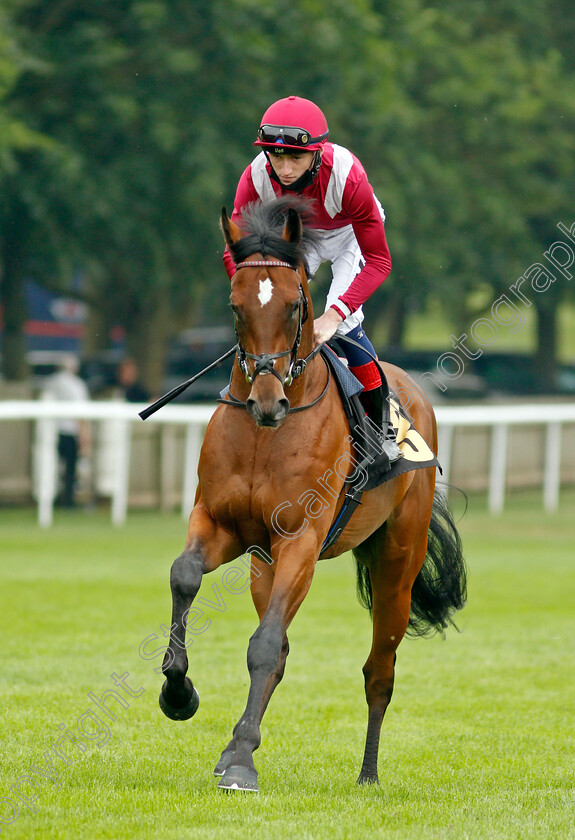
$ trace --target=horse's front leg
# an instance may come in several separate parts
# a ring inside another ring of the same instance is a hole
[[[257,611],[259,619],[261,622],[268,608],[274,577],[275,567],[262,562],[256,556],[252,556],[251,561],[252,576],[251,585],[252,598]],[[277,667],[269,679],[265,690],[260,713],[260,723],[266,708],[276,687],[283,678],[287,656],[289,652],[289,644],[287,635],[284,635],[281,654]],[[214,775],[219,776],[223,775],[227,767],[235,763],[234,759],[236,748],[236,724],[232,738],[223,751],[214,770]]]
[[[250,688],[245,711],[234,729],[234,746],[233,757],[223,774],[218,786],[223,789],[258,791],[257,772],[254,765],[253,754],[260,744],[260,725],[264,710],[273,690],[279,681],[287,653],[287,629],[309,589],[313,576],[318,550],[317,540],[313,536],[305,542],[302,538],[295,543],[282,543],[277,554],[277,565],[268,605],[259,625],[249,641],[247,659],[250,681]]]
[[[198,503],[192,512],[185,549],[174,562],[171,569],[170,584],[172,595],[172,618],[169,643],[163,660],[162,669],[166,679],[159,696],[160,707],[166,716],[174,720],[187,720],[195,714],[199,705],[199,696],[191,680],[187,677],[188,661],[186,646],[186,627],[189,610],[200,587],[203,574],[212,571],[235,557],[238,552],[238,547],[232,537],[215,523],[202,505]]]

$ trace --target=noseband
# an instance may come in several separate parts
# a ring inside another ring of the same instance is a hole
[[[270,354],[264,353],[256,355],[247,352],[242,346],[236,329],[238,363],[248,383],[252,384],[258,374],[266,375],[271,373],[278,379],[283,386],[289,386],[293,380],[302,374],[308,362],[317,352],[313,351],[306,359],[296,359],[300,343],[303,325],[306,321],[308,316],[308,306],[301,282],[299,289],[298,314],[298,326],[296,336],[292,348],[278,353]],[[236,271],[245,267],[285,267],[296,271],[290,263],[276,260],[247,260],[236,265]],[[285,379],[275,370],[274,363],[276,359],[284,358],[288,356],[292,359]],[[250,374],[248,364],[248,360],[254,361],[254,373]]]

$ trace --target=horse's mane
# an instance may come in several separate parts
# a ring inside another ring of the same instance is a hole
[[[239,225],[245,235],[230,247],[233,258],[236,264],[245,260],[255,253],[261,253],[264,258],[272,257],[288,262],[296,269],[302,263],[307,268],[306,249],[318,239],[317,232],[307,227],[313,217],[313,202],[292,196],[286,196],[269,201],[258,201],[250,203],[243,209]],[[289,242],[282,238],[282,234],[290,207],[298,213],[303,223],[303,234],[299,242]]]

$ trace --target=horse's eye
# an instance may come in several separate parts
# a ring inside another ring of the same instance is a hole
[[[292,317],[296,315],[298,313],[299,309],[299,300],[291,306],[291,308],[290,313]]]

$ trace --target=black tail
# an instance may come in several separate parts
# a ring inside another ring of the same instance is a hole
[[[411,613],[408,626],[407,635],[422,636],[437,632],[443,633],[450,623],[456,626],[452,616],[466,604],[466,570],[463,556],[461,540],[444,495],[436,490],[428,536],[428,546],[425,561],[412,587]],[[361,553],[356,550],[357,587],[359,602],[371,612],[373,606],[371,583],[368,568],[357,560]]]

